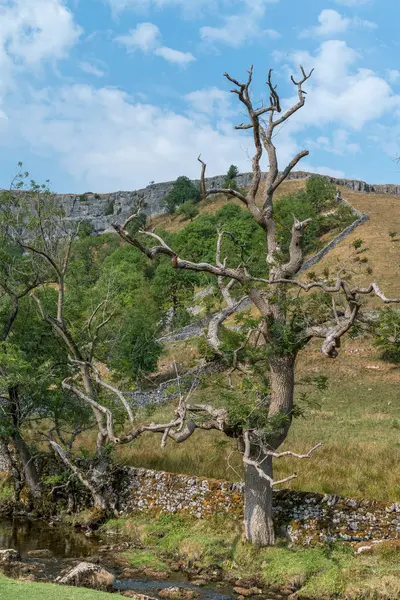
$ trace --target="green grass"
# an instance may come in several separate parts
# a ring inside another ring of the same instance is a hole
[[[154,564],[159,560],[165,565],[170,561],[180,561],[187,565],[206,567],[219,564],[229,576],[253,579],[260,584],[283,587],[294,586],[305,597],[320,599],[329,596],[353,600],[383,598],[389,600],[400,597],[400,552],[395,550],[380,551],[375,554],[355,556],[351,547],[345,544],[336,544],[332,547],[316,547],[312,548],[296,547],[290,548],[282,543],[276,547],[258,550],[244,540],[241,531],[241,523],[219,516],[207,521],[175,515],[137,515],[130,518],[109,521],[101,529],[102,534],[118,532],[125,539],[141,543],[147,550],[124,553],[135,566]],[[389,594],[378,596],[383,588]]]
[[[136,550],[133,552],[125,552],[121,555],[128,560],[131,567],[138,569],[151,568],[149,569],[160,571],[165,571],[168,567],[168,565],[157,557],[152,552],[143,550]]]
[[[70,587],[51,584],[33,583],[13,580],[3,577],[0,573],[0,599],[3,600],[108,600],[116,596],[108,593],[99,592],[83,588]]]
[[[334,362],[321,357],[318,348],[305,352],[299,363],[301,374],[328,374],[329,388],[315,397],[320,406],[307,409],[305,418],[295,419],[284,448],[304,453],[321,441],[324,445],[307,461],[298,461],[289,458],[275,461],[275,473],[278,478],[283,478],[296,471],[299,476],[288,485],[293,489],[388,501],[400,499],[400,404],[398,400],[400,369],[395,369],[379,360],[375,349],[358,340],[346,342],[338,359]],[[177,445],[169,441],[166,448],[160,448],[159,439],[152,434],[146,434],[132,444],[119,450],[119,460],[127,464],[159,470],[237,481],[242,477],[242,459],[235,451],[234,443],[219,433],[197,431],[186,443]],[[207,386],[193,393],[192,400],[219,403],[220,376],[207,377]],[[163,422],[172,416],[172,406],[159,407],[151,419]],[[359,355],[346,354],[346,350],[360,347],[362,351]],[[379,366],[381,370],[367,370],[371,364]]]

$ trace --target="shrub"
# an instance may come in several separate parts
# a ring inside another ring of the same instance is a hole
[[[177,207],[187,202],[198,203],[201,198],[200,188],[192,182],[187,176],[180,176],[175,182],[172,189],[165,197],[162,202],[162,204],[167,210],[168,214],[173,214]]]
[[[334,184],[329,181],[326,177],[316,175],[308,178],[306,185],[306,191],[307,199],[315,208],[319,212],[328,207],[334,204],[336,192],[336,188]]]
[[[114,214],[114,209],[115,201],[113,200],[109,200],[105,208],[105,213],[104,211],[105,216],[109,216],[113,214]]]
[[[191,221],[199,214],[199,210],[198,209],[193,202],[194,201],[188,201],[190,202],[186,202],[180,206],[177,212],[180,215],[182,215],[184,220],[191,220]]]
[[[388,308],[383,310],[376,328],[376,336],[375,345],[382,349],[381,358],[385,361],[397,364],[400,364],[400,311],[392,308]]]

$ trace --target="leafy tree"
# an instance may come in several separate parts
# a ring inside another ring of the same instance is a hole
[[[191,202],[196,203],[200,201],[201,197],[200,189],[186,176],[179,176],[175,182],[171,190],[165,197],[162,202],[162,206],[166,207],[168,213],[171,214],[175,213],[176,208],[187,202]]]
[[[237,184],[236,179],[239,173],[239,170],[237,166],[233,165],[232,164],[229,168],[227,173],[223,184],[223,188],[237,190]]]
[[[29,398],[34,396],[33,390],[53,390],[49,396],[57,395],[57,400],[49,403],[53,408],[55,426],[43,433],[62,462],[93,497],[93,502],[100,515],[108,511],[116,500],[108,486],[111,450],[121,442],[116,436],[116,427],[123,429],[127,420],[133,427],[133,412],[127,401],[113,384],[100,376],[99,365],[102,361],[115,368],[132,381],[140,374],[153,368],[161,349],[154,341],[158,313],[156,304],[151,302],[146,291],[148,280],[141,269],[144,263],[142,256],[137,262],[137,271],[132,274],[132,260],[129,256],[129,270],[122,263],[127,258],[114,235],[115,248],[106,238],[79,238],[79,224],[66,220],[55,199],[46,186],[39,186],[34,181],[25,193],[10,194],[4,210],[4,234],[10,251],[4,254],[4,272],[16,279],[26,274],[23,268],[34,269],[35,279],[29,290],[33,301],[28,304],[31,310],[36,305],[34,321],[27,323],[24,332],[26,337],[17,346],[3,345],[0,385],[16,388],[20,399],[23,389],[29,389]],[[96,454],[82,467],[75,463],[71,454],[72,445],[84,422],[97,427]],[[73,398],[82,410],[64,411],[65,414],[89,415],[73,430],[69,441],[60,427],[56,409],[62,397]],[[27,359],[31,356],[30,349],[34,340],[33,322],[40,323],[40,331],[51,341],[42,349],[35,346],[37,356],[32,361],[32,370],[26,370]],[[48,373],[55,358],[57,378],[50,383],[43,378],[41,366],[44,360],[44,373]],[[44,416],[45,400],[47,396],[44,392],[39,395],[41,404],[34,409]],[[35,375],[46,381],[40,388],[36,381]],[[13,339],[17,321],[13,316]],[[2,288],[11,284],[9,275]],[[12,398],[14,407],[22,404]],[[5,324],[10,331],[8,316]],[[115,260],[111,260],[111,254],[115,254]],[[99,256],[105,259],[98,263]]]

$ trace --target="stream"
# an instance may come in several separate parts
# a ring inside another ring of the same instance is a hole
[[[237,595],[225,584],[210,584],[201,587],[191,584],[189,578],[182,573],[172,573],[170,578],[162,580],[147,578],[143,576],[139,579],[128,579],[122,577],[122,567],[113,561],[112,553],[103,556],[100,551],[104,542],[93,534],[89,538],[83,533],[75,531],[72,527],[23,518],[0,520],[0,549],[13,549],[17,550],[26,566],[31,565],[38,581],[53,581],[61,572],[73,567],[80,561],[94,562],[99,563],[116,576],[114,587],[116,592],[132,590],[142,594],[150,594],[157,598],[157,592],[168,587],[178,587],[196,591],[201,600],[233,600]],[[35,557],[30,553],[44,550],[51,550],[51,555],[44,557]]]

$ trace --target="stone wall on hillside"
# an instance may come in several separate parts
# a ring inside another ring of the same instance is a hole
[[[360,542],[366,540],[400,538],[400,504],[351,499],[331,495],[284,490],[274,492],[274,512],[277,525],[295,543],[308,545],[336,540]],[[130,468],[127,480],[131,482],[128,493],[124,490],[126,501],[124,512],[151,511],[166,513],[188,513],[200,518],[206,518],[218,513],[227,514],[242,519],[243,507],[243,484],[140,469]]]
[[[143,189],[131,191],[121,191],[110,193],[100,194],[88,192],[81,195],[63,194],[57,196],[60,203],[64,208],[68,219],[77,220],[86,220],[91,223],[95,232],[99,233],[110,231],[114,222],[123,222],[136,208],[139,202],[143,204],[144,210],[149,216],[156,216],[162,214],[166,211],[162,206],[162,201],[165,196],[172,188],[174,182],[164,182],[150,185]],[[336,185],[345,187],[349,189],[365,193],[375,193],[400,195],[400,185],[371,185],[361,181],[326,177]],[[207,190],[217,189],[223,186],[225,176],[216,176],[205,179]],[[251,173],[238,174],[237,181],[239,187],[246,187],[250,184],[252,177]],[[302,171],[297,171],[289,174],[288,180],[309,178],[312,174]],[[196,179],[194,183],[200,183]],[[262,174],[264,179],[266,174]]]

